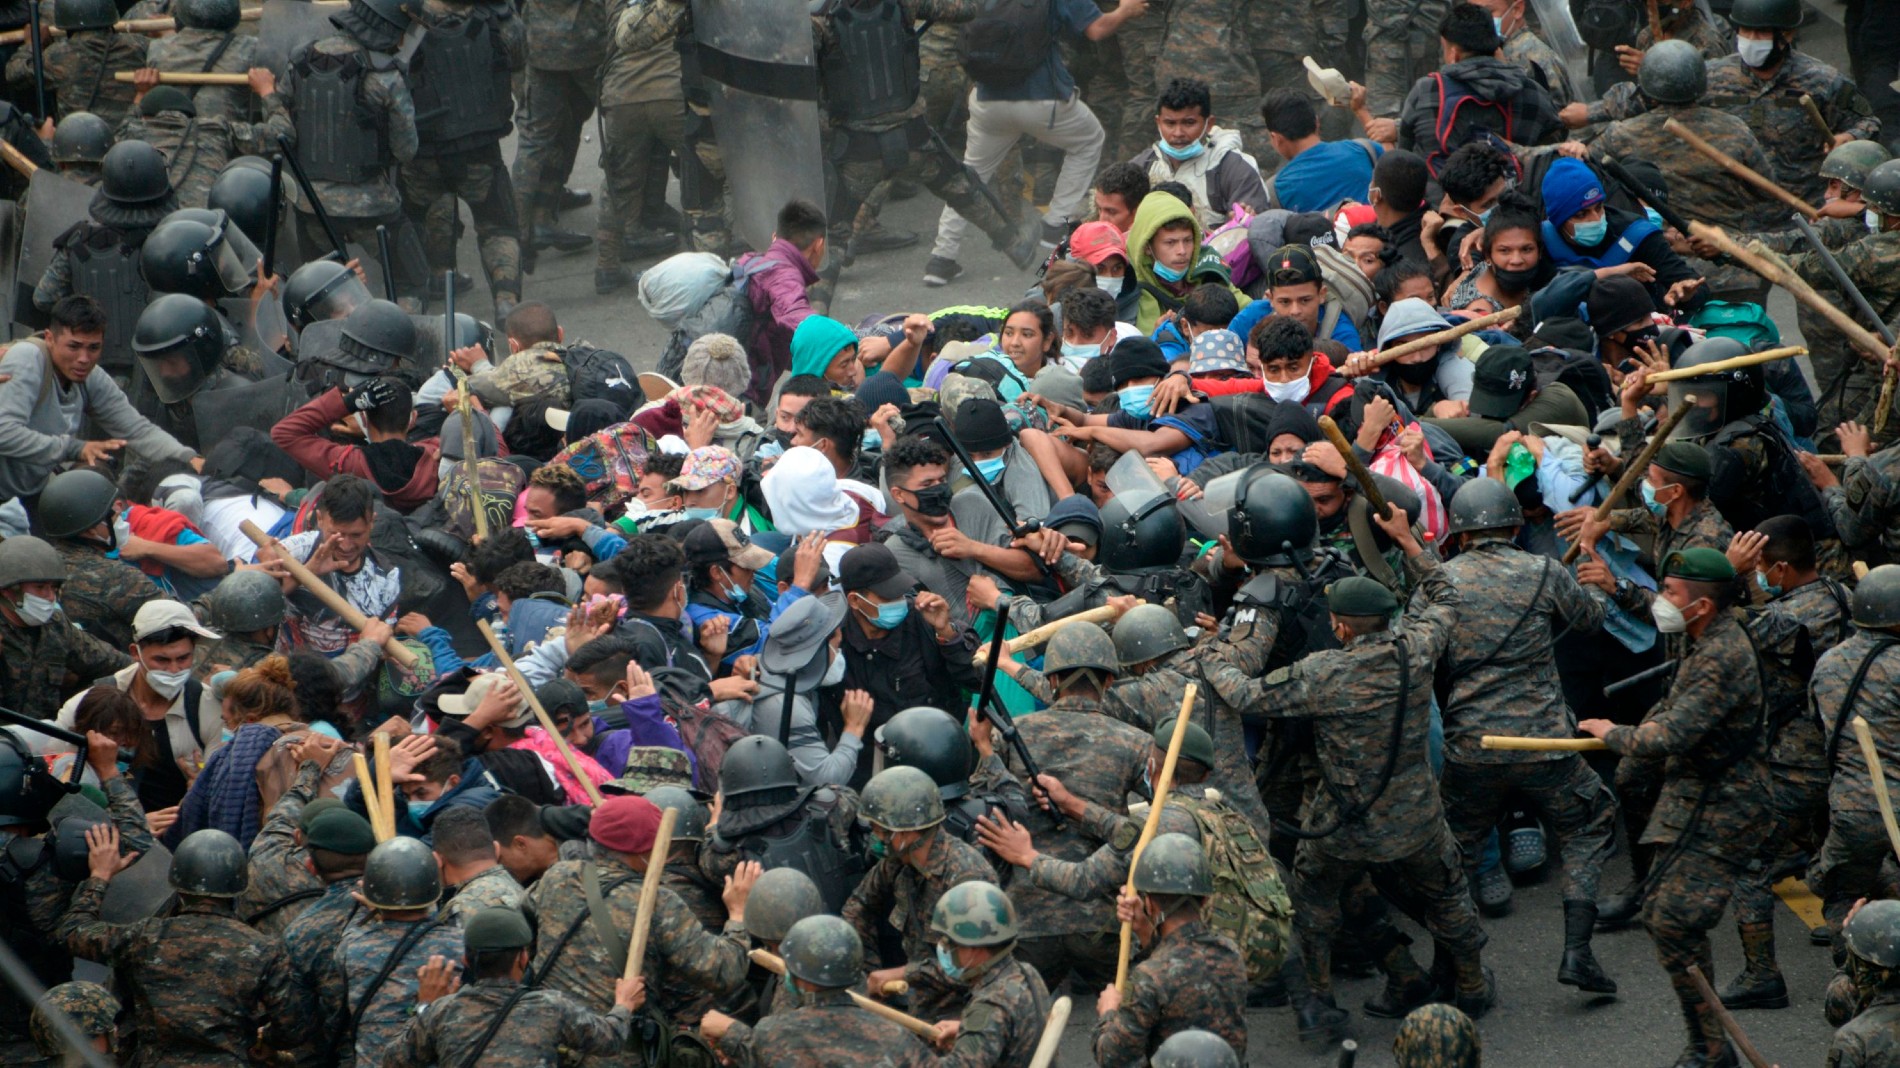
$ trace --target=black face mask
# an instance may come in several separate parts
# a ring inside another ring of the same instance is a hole
[[[1436,374],[1436,359],[1414,364],[1397,363],[1393,365],[1397,377],[1407,385],[1420,386],[1431,381]]]
[[[1491,272],[1499,288],[1508,293],[1522,293],[1527,291],[1534,283],[1538,274],[1538,268],[1534,267],[1524,270],[1507,270],[1492,264]]]
[[[910,491],[917,501],[914,509],[923,516],[938,517],[949,514],[953,494],[951,486],[946,482],[920,490]]]

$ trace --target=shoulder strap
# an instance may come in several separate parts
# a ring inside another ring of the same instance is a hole
[[[606,893],[631,881],[631,877],[622,878],[603,891],[598,868],[591,858],[582,864],[582,880],[588,906],[587,915],[617,974],[624,973],[630,940],[623,940],[615,928],[605,902]]]
[[[1883,637],[1876,640],[1856,669],[1834,721],[1833,729],[1828,741],[1828,760],[1830,767],[1838,750],[1840,737],[1847,725],[1853,708],[1863,687],[1866,677],[1874,663],[1884,651],[1896,645],[1900,645],[1900,639]]]
[[[194,740],[202,752],[204,745],[198,715],[198,708],[202,701],[203,685],[199,680],[193,678],[187,680],[183,693],[183,701],[187,726]]]
[[[442,924],[440,918],[415,923],[393,949],[376,976],[368,986],[356,1007],[352,1012],[349,1033],[353,1037],[357,1034],[361,1020],[380,989],[408,953],[424,935]]]
[[[325,892],[323,886],[298,890],[279,897],[241,918],[248,925],[255,926],[257,922],[270,916],[290,905],[321,896]]]
[[[1354,143],[1358,144],[1367,154],[1369,164],[1376,168],[1380,154],[1373,141],[1369,138],[1354,138]]]

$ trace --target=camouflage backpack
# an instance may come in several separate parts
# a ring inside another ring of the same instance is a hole
[[[504,529],[512,524],[517,497],[525,487],[527,476],[519,465],[500,458],[484,458],[476,460],[477,482],[490,530]],[[466,542],[474,536],[475,528],[471,495],[467,488],[467,465],[458,461],[452,464],[447,478],[440,488],[445,515],[444,530]]]
[[[1242,952],[1250,982],[1258,984],[1278,974],[1285,954],[1293,908],[1274,862],[1263,841],[1245,817],[1211,793],[1207,799],[1196,799],[1177,794],[1168,798],[1193,814],[1213,879],[1215,893],[1203,904],[1202,915],[1210,928],[1232,939]]]

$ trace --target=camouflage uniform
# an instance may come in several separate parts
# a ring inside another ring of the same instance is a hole
[[[1828,1050],[1826,1068],[1887,1068],[1900,1063],[1900,990],[1888,989],[1876,994],[1856,1016],[1836,1032]]]
[[[1665,29],[1665,39],[1684,40],[1696,46],[1706,60],[1712,62],[1734,55],[1735,34],[1725,19],[1713,14],[1705,15],[1699,7],[1689,4],[1680,8],[1682,22],[1676,29]],[[1588,123],[1600,123],[1629,118],[1642,112],[1648,106],[1639,93],[1636,79],[1628,79],[1613,84],[1599,100],[1588,103],[1587,119]],[[1655,41],[1646,22],[1637,32],[1634,47],[1645,52]]]
[[[9,707],[24,714],[47,720],[54,719],[67,696],[133,663],[130,657],[80,629],[61,611],[40,627],[17,625],[0,617],[0,693],[7,694]]]
[[[1140,1068],[1168,1036],[1186,1029],[1204,1029],[1223,1037],[1242,1063],[1246,1063],[1247,1030],[1243,1016],[1248,983],[1239,949],[1229,939],[1210,930],[1201,919],[1189,920],[1159,939],[1146,958],[1131,966],[1127,990],[1117,1010],[1096,1019],[1092,1048],[1096,1063],[1104,1068]]]
[[[1825,448],[1835,443],[1834,430],[1841,422],[1853,419],[1874,396],[1868,387],[1877,385],[1877,374],[1860,375],[1857,389],[1850,398],[1845,376],[1864,359],[1834,324],[1802,302],[1797,302],[1797,325],[1809,355],[1818,413],[1815,441]],[[1862,217],[1847,219],[1823,218],[1812,224],[1825,246],[1834,253],[1870,234]],[[1784,255],[1811,251],[1811,246],[1797,229],[1735,236],[1745,244],[1753,241]],[[1822,299],[1838,308],[1852,308],[1829,276],[1808,281]],[[1846,539],[1841,517],[1835,515],[1836,533]]]
[[[494,368],[469,376],[467,384],[472,394],[491,407],[512,406],[531,399],[541,399],[553,407],[569,407],[569,383],[561,346],[552,342],[542,342],[511,355]]]
[[[632,1012],[617,1006],[603,1016],[590,1011],[568,997],[552,991],[531,990],[510,1005],[519,983],[504,977],[472,980],[409,1020],[381,1060],[382,1068],[428,1068],[435,1065],[467,1065],[484,1035],[490,1032],[494,1016],[506,1009],[505,1025],[497,1029],[480,1054],[479,1064],[501,1068],[528,1068],[555,1063],[558,1052],[563,1058],[587,1055],[609,1056],[621,1051],[627,1041]]]
[[[60,589],[59,598],[62,608],[74,624],[114,649],[128,649],[133,641],[132,620],[138,609],[145,603],[165,596],[153,580],[136,567],[105,555],[105,547],[83,538],[46,539],[58,551],[69,575]]]
[[[1894,635],[1861,629],[1819,657],[1810,685],[1811,704],[1823,731],[1832,775],[1828,793],[1830,824],[1817,860],[1809,867],[1808,880],[1822,900],[1824,913],[1838,941],[1841,925],[1856,898],[1885,896],[1879,869],[1891,851],[1872,791],[1870,772],[1850,722],[1856,716],[1866,718],[1883,767],[1900,767],[1900,741],[1894,728],[1900,724],[1900,656],[1892,647]],[[1843,710],[1852,682],[1865,665],[1865,675],[1851,708]]]
[[[618,117],[623,131],[628,121],[644,117],[658,126],[659,139],[664,145],[667,133],[659,78],[669,65],[661,50],[673,50],[678,56],[677,77],[685,102],[679,155],[682,209],[687,217],[693,249],[725,254],[732,240],[725,215],[726,194],[723,159],[712,129],[709,92],[698,72],[690,4],[676,0],[634,0],[616,25],[613,36],[617,54],[627,66],[629,79],[637,66],[653,72],[653,99],[638,103],[641,112]],[[649,174],[648,181],[664,179]],[[610,183],[609,196],[615,195]]]
[[[723,1058],[764,1068],[835,1068],[840,1065],[870,1064],[885,1068],[934,1068],[941,1062],[913,1033],[854,1004],[847,989],[802,991],[798,1007],[771,1014],[754,1028],[735,1022],[716,1045]]]
[[[1263,85],[1247,36],[1249,10],[1260,4],[1260,0],[1200,0],[1171,6],[1166,22],[1166,30],[1156,70],[1157,84],[1164,86],[1177,77],[1198,80],[1211,87],[1213,114],[1221,126],[1238,131],[1246,153],[1258,160],[1273,156],[1259,108]],[[1143,115],[1150,120],[1147,143],[1152,144],[1159,137],[1152,124],[1155,112],[1152,99]]]
[[[505,868],[497,864],[460,884],[446,889],[439,913],[443,920],[458,927],[464,926],[469,918],[484,908],[499,907],[518,910],[525,891]]]
[[[1106,713],[1145,732],[1151,732],[1158,718],[1168,718],[1179,709],[1182,698],[1195,670],[1192,649],[1175,650],[1160,658],[1141,675],[1126,675],[1117,679],[1106,691],[1104,703]],[[1205,722],[1204,718],[1197,714],[1195,719]]]
[[[876,967],[881,960],[879,949],[879,921],[886,918],[901,938],[913,1014],[930,1020],[952,1018],[963,1000],[964,991],[949,981],[936,962],[934,946],[940,939],[930,928],[932,909],[946,890],[972,879],[997,883],[997,874],[978,848],[955,838],[939,827],[931,836],[930,854],[923,872],[891,854],[884,857],[875,864],[849,896],[841,916],[857,930],[864,945],[867,967]]]
[[[775,824],[761,826],[741,836],[741,840],[755,834],[781,835],[792,833],[800,819],[825,819],[835,842],[850,843],[858,833],[858,794],[847,787],[829,786],[814,790],[803,806],[792,810]],[[711,830],[712,834],[699,851],[698,867],[706,878],[721,886],[743,861],[761,859],[756,855],[750,854],[737,843],[730,843],[720,838],[716,824]]]
[[[674,43],[691,12],[691,5],[677,0],[641,0],[622,6],[613,28],[613,41],[602,70],[601,84],[603,200],[597,215],[596,252],[598,269],[610,269],[621,264],[621,240],[639,234],[646,205],[664,199],[667,174],[651,162],[670,153],[684,158],[689,151],[685,141],[686,112],[680,52]]]
[[[417,920],[393,920],[374,916],[342,933],[334,954],[336,965],[330,981],[340,983],[348,1018],[355,1021],[352,1052],[345,1049],[342,1062],[360,1068],[374,1068],[414,1014],[419,969],[437,954],[451,961],[460,961],[464,949],[461,931],[438,916]],[[371,985],[402,943],[410,942],[379,988]]]
[[[50,935],[58,927],[80,885],[59,877],[50,863],[40,865],[27,873],[23,893],[26,904],[25,922],[35,931]],[[155,840],[149,830],[133,783],[125,776],[118,774],[104,783],[108,817],[121,834],[121,854],[145,853],[154,848]]]
[[[290,961],[292,978],[305,1002],[312,1027],[305,1041],[292,1052],[299,1068],[334,1068],[348,1051],[349,1021],[347,990],[335,950],[344,934],[370,922],[370,915],[351,896],[360,890],[361,877],[349,877],[330,884],[314,900],[293,905],[280,914],[292,917],[281,938]]]
[[[115,968],[131,1011],[132,1029],[140,1051],[138,1063],[159,1068],[249,1064],[252,1046],[260,1044],[276,1049],[289,1048],[302,1038],[309,1022],[292,983],[289,962],[282,946],[244,925],[220,906],[199,899],[169,915],[120,926],[98,919],[108,883],[91,877],[79,885],[56,934],[74,954]]]
[[[1031,1063],[1052,1003],[1048,991],[1038,971],[1011,953],[992,961],[968,988],[968,1002],[961,1014],[958,1036],[950,1051],[943,1055],[939,1063],[957,1068],[1026,1068]]]
[[[1577,91],[1567,66],[1551,46],[1524,24],[1506,39],[1501,52],[1501,56],[1523,68],[1547,89],[1554,105],[1560,109],[1583,98]]]
[[[1722,1040],[1720,1025],[1702,1001],[1685,970],[1694,963],[1707,976],[1713,969],[1708,932],[1719,922],[1734,887],[1752,859],[1752,847],[1769,828],[1767,767],[1763,747],[1763,692],[1757,655],[1737,611],[1727,610],[1713,618],[1699,637],[1687,638],[1668,695],[1647,713],[1640,725],[1613,727],[1603,739],[1618,756],[1665,760],[1663,789],[1641,838],[1643,844],[1664,848],[1649,875],[1641,917],[1679,999],[1692,1047],[1700,1050]]]
[[[1853,551],[1855,556],[1874,561],[1900,559],[1900,446],[1890,446],[1864,458],[1848,458],[1838,473],[1839,483],[1822,491],[1823,499],[1844,547]]]
[[[203,682],[221,670],[242,670],[275,653],[274,644],[250,641],[227,634],[223,639],[198,641],[194,651],[194,676]]]
[[[249,883],[236,900],[236,912],[264,934],[275,936],[283,932],[305,906],[296,903],[281,907],[255,920],[248,919],[276,902],[304,891],[321,890],[323,885],[307,868],[308,852],[297,840],[304,806],[315,798],[323,769],[314,761],[303,761],[292,785],[277,799],[249,847]]]
[[[1809,94],[1833,132],[1871,141],[1880,137],[1880,124],[1864,94],[1836,69],[1799,50],[1792,51],[1772,77],[1764,81],[1743,64],[1739,56],[1730,54],[1709,63],[1705,103],[1743,119],[1765,148],[1772,168],[1766,175],[1805,201],[1819,204],[1827,183],[1819,175],[1820,164],[1834,145],[1825,143],[1798,98]]]
[[[1125,102],[1120,110],[1121,122],[1120,141],[1124,157],[1101,156],[1104,161],[1129,157],[1156,138],[1155,102],[1163,85],[1160,63],[1170,18],[1184,4],[1175,0],[1151,5],[1143,16],[1124,23],[1111,39],[1118,47],[1125,76]]]
[[[526,70],[527,95],[519,123],[513,182],[519,204],[517,216],[523,229],[553,225],[557,196],[574,163],[583,127],[598,105],[601,67],[606,57],[609,33],[607,6],[595,0],[546,0],[523,7],[529,60]]]
[[[1309,54],[1327,66],[1335,66],[1347,54],[1348,16],[1346,7],[1326,0],[1303,0],[1294,4],[1250,0],[1243,13],[1246,20],[1246,43],[1252,51],[1261,89],[1286,88],[1305,94],[1315,107],[1324,140],[1339,140],[1349,136],[1353,118],[1341,109],[1328,107],[1308,83],[1302,59]],[[1269,146],[1265,154],[1256,156],[1263,176],[1276,171],[1284,162]],[[1152,118],[1152,103],[1144,114]],[[1153,137],[1153,122],[1149,123],[1149,137]]]
[[[670,859],[665,869],[663,885],[674,891],[707,931],[716,933],[723,928],[728,917],[722,897],[722,884],[713,882],[701,872],[696,858],[690,860],[677,858]]]
[[[197,28],[181,28],[171,35],[153,39],[148,48],[145,64],[162,72],[211,72],[241,74],[258,65],[256,57],[257,37],[240,31],[227,32]],[[191,98],[200,121],[218,119],[240,124],[258,113],[248,86],[180,86]],[[254,239],[261,242],[262,234]]]
[[[1871,233],[1835,251],[1835,257],[1847,277],[1853,282],[1882,320],[1891,323],[1900,315],[1900,232]],[[1842,417],[1857,419],[1871,426],[1881,382],[1881,368],[1857,350],[1848,350],[1846,380],[1837,408]],[[1806,251],[1785,257],[1788,266],[1808,282],[1832,288],[1832,280],[1816,252]],[[1833,383],[1821,383],[1832,394]]]
[[[598,866],[602,894],[615,934],[632,929],[642,877],[613,857],[602,855],[590,861],[560,860],[522,897],[522,910],[540,931],[533,968],[545,988],[562,992],[592,1011],[603,1012],[611,1005],[613,982],[623,971],[615,959],[627,950],[617,942],[611,950],[602,943],[589,914],[582,870],[590,863]],[[742,923],[728,920],[719,934],[708,933],[682,901],[662,884],[651,922],[644,973],[649,983],[649,1011],[656,1009],[672,1026],[688,1029],[698,1026],[694,995],[702,991],[727,992],[743,982],[748,966],[749,939]],[[637,1066],[642,1058],[636,1050],[616,1056],[592,1058],[589,1064]],[[558,958],[550,958],[556,942],[573,927],[574,931]]]
[[[57,94],[57,118],[62,119],[75,111],[90,111],[106,121],[115,130],[132,108],[136,92],[133,84],[115,81],[112,74],[122,71],[128,72],[147,66],[148,38],[137,35],[101,30],[79,32],[54,41],[46,48],[42,64],[48,95]],[[6,74],[9,87],[31,93],[35,85],[31,42],[26,47],[17,49],[7,63]]]
[[[1479,994],[1485,982],[1476,962],[1483,939],[1458,851],[1445,820],[1426,754],[1434,664],[1450,643],[1461,594],[1434,557],[1425,553],[1405,560],[1408,576],[1418,583],[1413,605],[1400,627],[1355,637],[1344,649],[1320,651],[1221,695],[1224,700],[1271,717],[1311,718],[1324,788],[1312,798],[1303,829],[1337,828],[1325,837],[1300,840],[1295,857],[1292,892],[1301,951],[1313,990],[1323,996],[1331,994],[1331,943],[1342,924],[1341,895],[1369,871],[1410,887],[1417,897],[1425,927],[1458,960],[1460,993]],[[1376,787],[1387,761],[1395,715],[1405,723],[1391,778],[1375,800],[1363,796]]]
[[[116,1020],[122,1008],[118,1000],[102,985],[84,981],[70,981],[55,985],[46,991],[35,1006],[30,1023],[32,1042],[43,1058],[28,1062],[28,1068],[64,1068],[68,1061],[68,1041],[52,1023],[51,1009],[57,1007],[85,1037],[107,1037],[107,1053],[116,1053],[118,1040]]]
[[[263,99],[264,122],[252,123],[233,118],[198,116],[194,118],[178,111],[164,111],[146,117],[134,109],[117,130],[118,140],[144,140],[158,149],[167,161],[167,171],[181,208],[205,208],[211,187],[229,160],[242,154],[262,155],[279,150],[275,138],[290,127],[282,95],[274,93]]]
[[[1405,99],[1418,80],[1438,69],[1441,57],[1437,26],[1450,8],[1449,0],[1367,0],[1365,29],[1367,105],[1374,116],[1397,118]]]

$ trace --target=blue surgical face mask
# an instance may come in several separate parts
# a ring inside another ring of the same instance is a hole
[[[1665,514],[1666,506],[1655,498],[1655,488],[1645,480],[1639,484],[1641,495],[1645,506],[1653,515],[1660,517]]]
[[[1175,270],[1158,261],[1153,264],[1153,269],[1157,276],[1168,283],[1178,283],[1185,277],[1185,270]]]
[[[861,437],[860,447],[861,451],[877,451],[882,449],[882,437],[876,429],[867,429]]]
[[[754,454],[761,458],[775,458],[782,455],[785,451],[786,446],[781,442],[773,439],[768,439],[760,444]]]
[[[1117,391],[1121,410],[1133,418],[1145,419],[1150,417],[1150,398],[1155,386],[1151,385],[1127,386]]]
[[[435,802],[412,799],[408,799],[407,804],[408,812],[411,818],[420,821],[433,806]]]
[[[1769,597],[1779,597],[1783,591],[1783,587],[1771,584],[1764,571],[1758,570],[1755,573],[1755,581],[1760,590]]]
[[[1207,149],[1205,142],[1198,138],[1186,146],[1177,148],[1164,139],[1158,141],[1157,146],[1160,151],[1176,161],[1184,161],[1196,158],[1204,154]]]
[[[801,994],[789,972],[781,974],[780,979],[783,995],[791,999],[790,1006],[795,1008],[800,1004]]]
[[[1578,247],[1593,247],[1602,243],[1607,236],[1608,228],[1607,218],[1599,218],[1590,222],[1577,224],[1574,230],[1572,239]]]
[[[964,977],[966,970],[957,966],[950,948],[942,943],[935,946],[936,958],[940,968],[947,977],[954,981],[960,980]]]
[[[911,609],[907,600],[898,600],[879,605],[874,618],[874,625],[884,630],[892,630],[901,625]]]
[[[1668,224],[1664,218],[1652,207],[1645,206],[1644,210],[1645,214],[1649,221],[1659,229],[1667,229]]]
[[[1100,344],[1082,343],[1073,343],[1063,342],[1061,348],[1063,356],[1073,360],[1084,361],[1098,357],[1100,353]]]
[[[588,709],[591,715],[603,715],[608,709],[609,703],[609,699],[603,699],[588,701]]]
[[[343,737],[336,727],[327,721],[320,720],[311,725],[311,731],[342,742]]]
[[[226,728],[221,731],[220,740],[221,744],[228,744],[234,737],[234,733],[230,728]]]
[[[1003,455],[991,458],[976,461],[976,474],[986,482],[995,483],[1002,475],[1006,466],[1006,459]]]
[[[708,520],[720,517],[719,509],[712,507],[695,507],[684,509],[684,514],[687,519],[699,519]]]
[[[1504,39],[1506,37],[1504,29],[1503,18],[1494,15],[1493,19],[1495,31],[1500,39]]]

